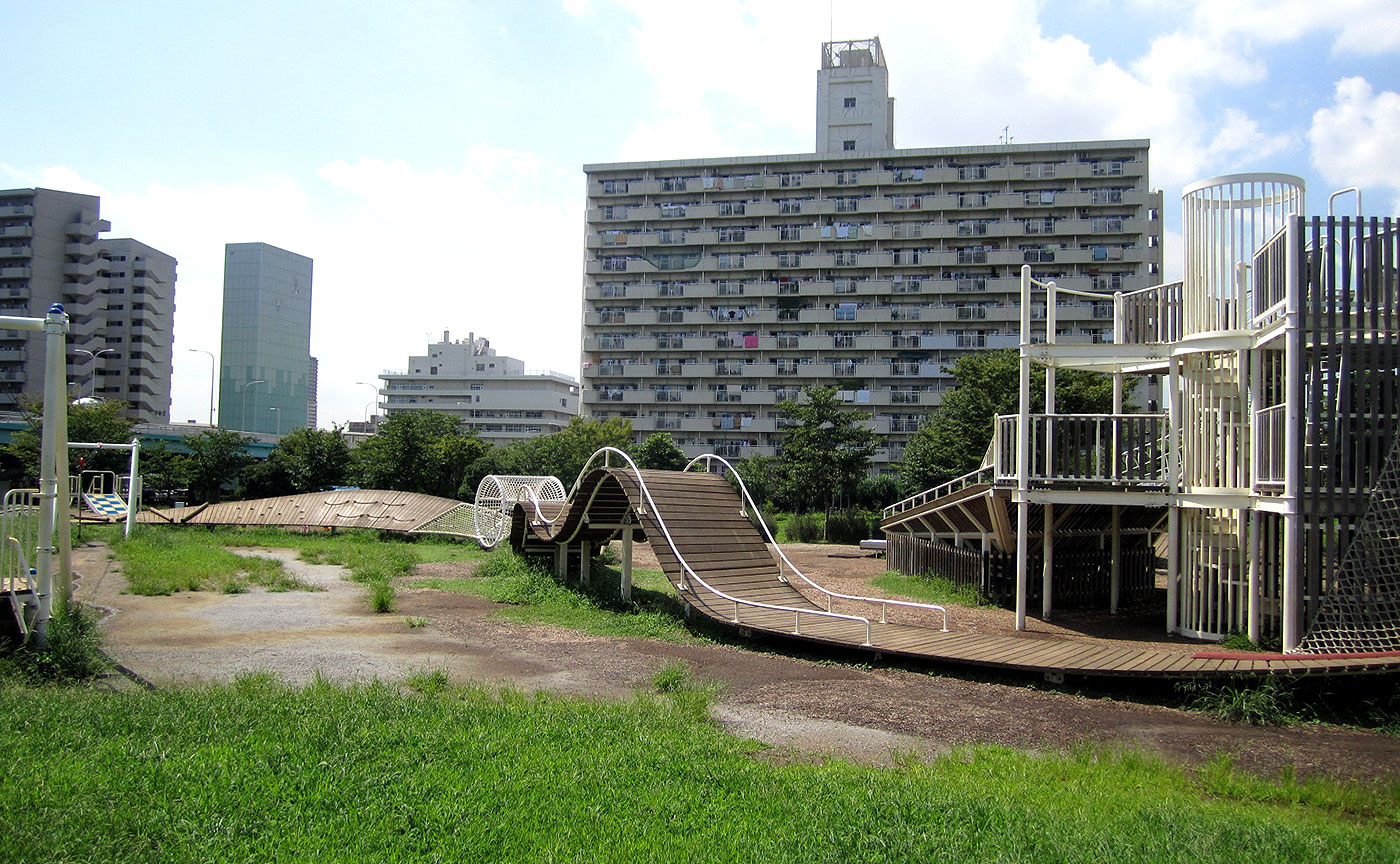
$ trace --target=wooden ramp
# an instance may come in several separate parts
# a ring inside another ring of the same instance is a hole
[[[691,608],[713,620],[748,631],[876,653],[1058,676],[1066,675],[1176,678],[1242,675],[1370,672],[1400,669],[1400,655],[1231,655],[1166,651],[1129,641],[1061,637],[1019,633],[983,634],[947,631],[897,621],[901,607],[915,604],[833,595],[788,568],[745,514],[740,494],[719,474],[602,468],[584,476],[568,501],[543,514],[518,505],[510,533],[512,545],[523,553],[553,553],[585,542],[596,549],[629,527],[637,539],[644,534],[668,578]]]

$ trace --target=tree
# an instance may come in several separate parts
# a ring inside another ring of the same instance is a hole
[[[326,430],[298,428],[283,436],[267,461],[277,464],[285,475],[289,491],[293,493],[314,492],[345,484],[350,465],[350,450],[340,429]]]
[[[992,437],[996,415],[1016,414],[1019,410],[1019,353],[1015,348],[967,353],[945,370],[953,375],[958,387],[944,395],[942,402],[906,445],[900,468],[901,483],[907,495],[947,482],[980,467]],[[1056,377],[1056,411],[1063,413],[1106,413],[1112,409],[1112,376],[1079,370],[1058,370]],[[1045,368],[1033,365],[1031,386],[1032,412],[1044,412]]]
[[[89,443],[129,444],[135,422],[121,413],[126,409],[125,403],[109,401],[86,401],[81,404],[68,404],[68,440]],[[42,432],[42,403],[28,403],[22,409],[29,426],[15,433],[6,450],[19,464],[23,482],[33,486],[38,482]],[[129,466],[129,453],[121,451],[68,450],[70,476],[79,472],[79,460],[83,460],[83,467],[90,470],[108,470],[125,475]]]
[[[800,507],[818,502],[828,515],[836,499],[843,491],[853,488],[867,472],[879,439],[875,432],[862,424],[873,416],[866,412],[844,409],[835,389],[828,387],[811,387],[804,390],[805,400],[780,402],[779,413],[791,425],[783,432],[781,461],[789,496]]]
[[[214,503],[224,498],[226,492],[237,493],[240,476],[253,460],[246,447],[253,438],[234,431],[218,429],[204,431],[184,438],[184,442],[190,453],[186,463],[190,493],[193,500]]]
[[[671,435],[666,432],[655,432],[647,437],[632,455],[639,467],[643,469],[679,471],[684,469],[688,461],[684,453],[675,443]]]
[[[354,451],[351,472],[362,486],[369,488],[409,491],[446,497],[456,496],[469,466],[484,454],[490,446],[478,439],[474,431],[464,431],[459,419],[449,415],[430,411],[409,411],[393,415],[380,426],[378,433],[361,443]]]
[[[148,503],[173,501],[177,491],[186,487],[188,457],[173,450],[164,440],[142,441],[139,466],[142,483],[143,500]]]
[[[602,447],[609,446],[627,452],[631,446],[632,429],[630,420],[619,418],[600,420],[574,417],[566,428],[558,432],[514,443],[505,449],[497,463],[499,473],[557,477],[567,487],[572,484],[590,457]]]

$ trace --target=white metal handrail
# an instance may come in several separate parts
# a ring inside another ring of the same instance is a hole
[[[968,487],[989,481],[992,476],[993,466],[984,465],[950,481],[911,496],[884,508],[882,514],[885,519]],[[979,479],[985,474],[988,479]]]
[[[829,614],[833,598],[876,604],[881,604],[881,623],[887,623],[887,606],[892,605],[909,608],[917,608],[940,612],[943,618],[943,632],[948,631],[948,614],[946,608],[939,605],[844,594],[833,592],[814,582],[798,569],[787,557],[773,536],[761,514],[761,510],[753,500],[742,478],[734,467],[724,458],[714,454],[704,454],[693,459],[684,470],[688,471],[703,459],[707,468],[710,461],[718,462],[735,477],[744,501],[758,517],[760,528],[767,540],[774,548],[781,560],[809,586],[826,596]]]
[[[739,609],[741,605],[778,611],[794,613],[794,634],[801,635],[801,616],[805,614],[864,623],[866,632],[864,646],[871,646],[871,622],[865,617],[820,610],[810,610],[740,598],[719,590],[709,584],[693,570],[680,553],[635,462],[624,452],[616,448],[604,447],[595,452],[586,463],[569,494],[572,501],[582,479],[599,456],[603,457],[603,468],[611,467],[610,458],[613,453],[623,459],[635,478],[651,515],[655,520],[672,553],[685,572],[686,580],[680,587],[684,590],[691,590],[688,583],[691,579],[715,595],[734,604],[733,623],[740,623]]]

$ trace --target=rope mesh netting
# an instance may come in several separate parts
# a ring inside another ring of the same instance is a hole
[[[1355,537],[1344,555],[1342,566],[1332,580],[1310,630],[1300,643],[1296,653],[1310,654],[1400,651],[1400,437],[1393,444],[1374,487]]]

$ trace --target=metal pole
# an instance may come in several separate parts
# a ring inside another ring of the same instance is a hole
[[[215,385],[215,376],[217,361],[214,354],[208,350],[191,348],[187,351],[207,354],[210,358],[211,362],[210,377],[210,393],[209,426],[214,427]]]
[[[1026,628],[1026,605],[1028,553],[1028,479],[1030,455],[1030,388],[1031,292],[1030,267],[1024,264],[1021,271],[1021,323],[1019,385],[1020,389],[1017,422],[1017,502],[1018,522],[1016,546],[1016,566],[1015,629],[1023,632]]]
[[[134,436],[131,440],[131,451],[129,467],[129,482],[126,519],[124,531],[124,537],[130,539],[135,523],[135,515],[139,505],[141,494],[141,479],[139,473],[140,438]]]
[[[628,527],[622,531],[622,551],[620,596],[623,602],[630,602],[632,597],[633,538],[634,528]]]
[[[254,384],[266,384],[265,379],[255,379],[244,384],[242,390],[241,406],[240,411],[241,415],[239,419],[240,425],[244,427],[242,431],[251,432],[255,431],[250,426],[247,411],[247,401],[248,391]]]
[[[60,417],[65,418],[68,404],[64,336],[69,325],[62,304],[52,304],[42,326],[46,335],[43,428],[41,447],[39,494],[40,506],[36,557],[36,586],[38,610],[37,630],[41,640],[46,637],[54,597],[54,538],[60,491],[57,468],[60,460],[66,460],[66,447],[60,447]]]
[[[1302,606],[1301,542],[1302,524],[1299,509],[1301,487],[1302,445],[1300,434],[1303,424],[1303,388],[1302,375],[1304,360],[1300,328],[1301,296],[1301,282],[1299,268],[1302,226],[1300,217],[1289,216],[1286,228],[1285,383],[1285,396],[1290,422],[1285,426],[1283,574],[1282,583],[1283,603],[1282,640],[1284,653],[1296,650],[1301,638],[1300,629]]]

